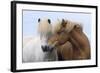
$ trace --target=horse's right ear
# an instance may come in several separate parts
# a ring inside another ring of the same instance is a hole
[[[39,17],[38,22],[40,22],[40,18]]]
[[[48,18],[48,23],[51,24],[51,20],[49,19]]]

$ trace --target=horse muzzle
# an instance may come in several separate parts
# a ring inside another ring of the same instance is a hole
[[[47,45],[43,46],[43,44],[41,47],[44,53],[45,52],[53,52],[51,51],[55,48]]]

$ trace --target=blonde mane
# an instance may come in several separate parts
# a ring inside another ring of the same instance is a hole
[[[69,21],[71,20],[66,20],[67,24],[66,25],[66,31],[69,32],[75,27],[82,29],[81,30],[81,32],[83,28],[81,23],[77,22]],[[56,21],[54,28],[53,26],[53,32],[55,33],[60,30],[62,25],[62,21],[58,20],[57,19],[57,23]]]

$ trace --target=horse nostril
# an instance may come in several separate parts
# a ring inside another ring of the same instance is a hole
[[[53,52],[51,51],[55,48],[50,46],[49,46],[45,45],[47,46],[41,46],[41,47],[44,53],[45,52]]]
[[[41,46],[41,47],[44,52],[48,51],[48,46]]]
[[[45,46],[45,51],[47,51],[48,47],[49,46]]]
[[[44,49],[44,46],[41,46],[42,49]]]
[[[42,50],[45,51],[45,46],[41,46]]]

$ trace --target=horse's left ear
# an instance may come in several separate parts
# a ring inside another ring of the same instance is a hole
[[[65,27],[67,23],[63,18],[62,21],[62,26]]]
[[[51,24],[51,20],[49,19],[48,18],[48,23]]]

